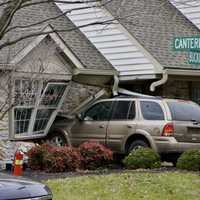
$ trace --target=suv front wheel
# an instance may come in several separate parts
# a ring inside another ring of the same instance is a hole
[[[57,146],[63,146],[67,145],[67,141],[65,137],[62,133],[56,132],[54,132],[50,134],[47,139],[50,144]]]
[[[128,149],[128,153],[129,153],[134,150],[135,150],[142,148],[146,148],[150,146],[144,141],[142,140],[136,140],[132,142]]]

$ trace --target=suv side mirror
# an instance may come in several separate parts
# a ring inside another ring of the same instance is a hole
[[[83,121],[84,119],[83,120],[83,115],[79,113],[79,114],[76,115],[76,117],[77,117],[79,121]]]

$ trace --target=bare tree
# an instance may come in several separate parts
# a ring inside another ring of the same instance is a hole
[[[11,32],[15,31],[15,30],[31,28],[36,26],[41,25],[50,21],[56,20],[59,18],[63,17],[63,16],[78,10],[85,10],[93,7],[95,8],[99,7],[99,8],[104,6],[113,0],[76,0],[72,1],[62,0],[3,0],[0,4],[0,9],[1,13],[0,18],[0,41]],[[29,7],[41,4],[45,5],[46,4],[54,4],[52,3],[72,4],[76,4],[80,5],[80,6],[72,9],[68,9],[64,12],[61,14],[54,16],[49,17],[45,19],[39,20],[33,23],[28,24],[24,25],[18,25],[12,26],[12,22],[15,18],[15,15],[22,10],[28,7]],[[92,23],[85,24],[79,27],[75,27],[71,28],[66,27],[65,29],[58,29],[45,32],[37,31],[24,35],[20,37],[17,37],[12,40],[10,40],[10,38],[5,41],[0,43],[0,49],[18,42],[25,39],[43,34],[48,34],[54,32],[67,32],[72,31],[76,29],[99,24],[103,24],[101,25],[113,23],[114,19],[111,20],[99,21],[98,20]],[[85,6],[81,6],[82,5],[80,4],[85,4]]]

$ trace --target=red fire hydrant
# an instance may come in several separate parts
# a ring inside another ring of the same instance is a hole
[[[22,175],[23,167],[23,153],[21,151],[17,150],[15,154],[14,165],[13,175],[16,176],[20,176]]]

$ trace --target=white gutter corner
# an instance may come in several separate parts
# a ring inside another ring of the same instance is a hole
[[[153,92],[157,89],[155,88],[166,83],[168,79],[168,74],[166,70],[164,72],[163,70],[162,78],[160,80],[153,82],[150,86],[150,91]]]
[[[117,75],[114,75],[114,82],[112,90],[113,96],[117,96],[118,95],[118,91],[119,79]]]

